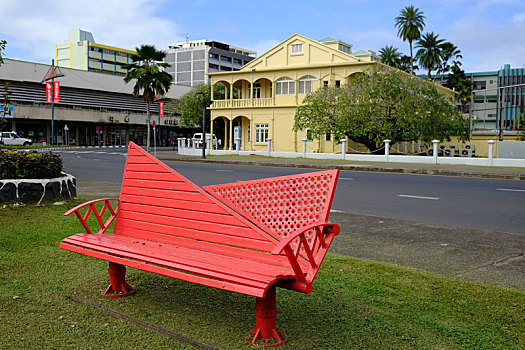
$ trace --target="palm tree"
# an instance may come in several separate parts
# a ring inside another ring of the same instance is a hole
[[[441,84],[443,81],[443,75],[447,72],[451,70],[451,66],[447,64],[449,60],[454,59],[462,58],[461,51],[455,45],[450,42],[446,42],[441,45],[441,59],[442,63],[440,68],[441,74]],[[453,61],[458,65],[460,62]]]
[[[424,20],[426,18],[422,12],[418,8],[414,8],[414,5],[406,6],[406,7],[400,11],[400,15],[395,19],[395,24],[398,30],[398,36],[404,41],[409,41],[410,49],[410,66],[411,68],[410,73],[413,74],[413,53],[412,42],[419,39],[424,26],[425,25]]]
[[[127,83],[133,80],[136,80],[133,90],[133,96],[140,96],[141,92],[147,107],[147,151],[150,152],[150,127],[151,121],[150,104],[154,101],[157,96],[163,96],[169,89],[174,78],[162,69],[170,66],[168,63],[162,62],[166,55],[163,51],[159,51],[152,45],[142,45],[136,48],[136,53],[130,57],[132,63],[120,64],[127,72],[123,80]]]
[[[391,45],[387,45],[379,50],[379,53],[381,58],[381,62],[390,66],[398,68],[400,64],[402,54],[398,51],[399,50]]]
[[[445,39],[438,39],[439,35],[432,32],[423,34],[421,38],[416,45],[416,48],[420,48],[419,49],[416,54],[416,58],[419,62],[422,68],[428,69],[428,79],[432,78],[431,77],[431,71],[435,68],[439,67],[441,62],[441,46]]]

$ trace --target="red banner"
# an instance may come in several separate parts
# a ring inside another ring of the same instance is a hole
[[[54,90],[53,87],[52,82],[46,82],[46,102],[51,104],[53,99],[53,102],[57,103],[59,102],[59,98],[60,84],[57,80],[55,83],[54,81]]]
[[[164,115],[164,103],[162,100],[160,103],[159,101],[160,109],[160,117],[163,117]]]
[[[57,103],[59,102],[59,97],[60,85],[59,81],[55,81],[54,84],[54,102]]]
[[[47,103],[51,103],[52,101],[52,83],[50,82],[46,82],[46,101]]]

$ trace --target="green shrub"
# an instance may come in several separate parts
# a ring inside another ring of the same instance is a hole
[[[41,154],[34,152],[10,152],[0,151],[0,179],[30,179],[53,178],[60,177],[63,169],[62,164],[62,160],[59,155],[55,155],[50,152]]]

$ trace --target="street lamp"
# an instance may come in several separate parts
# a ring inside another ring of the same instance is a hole
[[[205,125],[206,119],[206,108],[211,105],[211,101],[207,100],[204,93],[202,92],[198,92],[195,94],[201,98],[202,98],[203,109],[202,122],[202,159],[206,159],[205,150],[206,152],[206,129]],[[213,140],[210,141],[213,142]]]

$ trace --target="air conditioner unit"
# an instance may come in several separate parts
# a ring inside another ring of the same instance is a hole
[[[469,149],[473,151],[475,151],[475,146],[471,144],[467,144],[463,147],[465,147],[465,149]]]
[[[460,154],[462,158],[463,157],[472,157],[473,155],[473,151],[470,149],[462,149]]]
[[[455,149],[451,148],[445,148],[443,151],[443,155],[449,157],[454,157],[455,155]]]

